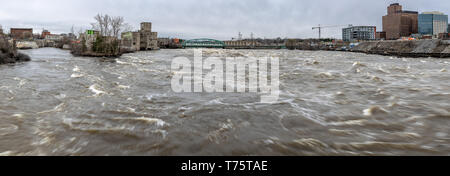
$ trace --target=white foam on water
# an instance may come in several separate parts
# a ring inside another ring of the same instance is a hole
[[[117,64],[128,65],[132,65],[129,63],[118,60],[116,62]]]
[[[361,63],[358,61],[359,62],[354,62],[353,65],[353,67],[365,67],[366,65]]]
[[[378,106],[373,106],[375,107],[371,107],[367,109],[363,110],[363,115],[366,116],[372,116],[378,114],[384,114],[388,112],[382,108]]]
[[[60,99],[62,99],[66,97],[66,95],[65,94],[62,94],[55,96],[55,98]]]
[[[27,80],[26,80],[22,78],[16,77],[12,78],[17,81],[19,81],[18,86],[19,87],[21,87],[27,83]]]
[[[71,78],[79,78],[85,76],[82,74],[75,73],[71,75]]]
[[[6,152],[2,152],[1,151],[0,156],[9,156],[13,155],[13,152],[11,151],[4,151]]]
[[[12,117],[21,118],[25,117],[24,116],[23,114],[13,114]]]
[[[131,86],[119,85],[118,84],[118,88],[121,89],[129,89],[130,87]]]
[[[162,127],[166,126],[167,123],[164,121],[160,119],[155,118],[139,117],[141,118],[136,118],[136,120],[138,120],[153,124],[154,124],[158,127]]]
[[[2,136],[14,133],[18,131],[19,127],[15,125],[11,124],[1,124],[0,127],[0,136]]]
[[[75,66],[72,71],[76,72],[80,72],[80,68],[77,66]]]
[[[99,86],[96,84],[92,85],[89,87],[89,91],[90,89],[94,94],[95,92],[95,96],[103,95],[104,94],[108,94],[104,91],[98,89],[101,89],[100,86]]]
[[[58,112],[62,111],[63,107],[63,106],[66,104],[62,103],[60,104],[53,108],[53,109],[40,112],[36,113],[38,114],[41,114],[54,112]]]

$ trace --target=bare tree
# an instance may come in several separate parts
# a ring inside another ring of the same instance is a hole
[[[127,23],[125,23],[122,30],[124,32],[130,31],[134,31],[134,27],[131,25]]]
[[[84,29],[80,27],[77,33],[78,33],[78,36],[77,37],[79,38],[83,35],[84,31]]]
[[[103,34],[104,36],[105,32],[104,28],[105,24],[103,16],[104,15],[98,14],[93,18],[97,21],[95,23],[91,23],[91,25],[94,30],[98,30],[102,36]]]
[[[94,17],[96,21],[95,23],[91,23],[92,28],[99,31],[102,36],[111,36],[116,37],[118,38],[121,32],[132,29],[132,27],[126,23],[123,17],[119,16],[113,17],[115,16],[103,15],[99,14]]]
[[[112,17],[111,20],[111,31],[113,36],[118,37],[119,37],[119,33],[120,33],[124,25],[124,18],[122,17]]]

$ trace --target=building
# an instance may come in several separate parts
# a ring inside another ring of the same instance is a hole
[[[161,48],[169,48],[170,42],[171,44],[171,39],[169,38],[159,38],[157,39],[158,41],[158,46]]]
[[[158,47],[160,48],[171,49],[182,48],[182,40],[178,38],[158,38]]]
[[[438,39],[444,40],[448,40],[449,38],[449,33],[441,33],[438,35]]]
[[[51,35],[51,33],[47,30],[44,29],[41,34],[41,38],[44,39],[45,39],[47,35]]]
[[[382,31],[383,32],[376,32],[376,40],[385,40],[386,38],[386,32]]]
[[[450,32],[450,24],[448,24],[447,31],[449,34]]]
[[[386,32],[386,39],[390,40],[394,40],[398,39],[402,37],[408,37],[412,34],[414,34],[418,33],[418,12],[414,11],[404,11],[399,3],[392,3],[387,9],[388,14],[385,16],[383,16],[383,31]]]
[[[72,40],[76,40],[77,38],[77,37],[74,33],[70,33],[67,35],[68,39]]]
[[[431,35],[435,38],[436,38],[442,33],[447,33],[448,31],[448,15],[446,15],[440,12],[425,12],[419,15],[418,22],[419,33],[422,35]]]
[[[46,35],[44,39],[46,40],[59,41],[63,40],[64,36],[63,35],[49,34],[50,35]]]
[[[3,34],[3,29],[1,25],[0,26],[0,36],[4,35]]]
[[[139,51],[141,42],[140,41],[140,33],[138,32],[125,32],[121,34],[121,46],[122,50],[126,52]]]
[[[262,44],[256,41],[252,40],[232,40],[230,41],[224,41],[225,46],[228,48],[251,48],[261,46]]]
[[[342,32],[343,40],[346,41],[351,41],[370,40],[375,40],[376,38],[376,27],[374,26],[350,26],[346,28],[343,28],[342,30],[343,34]]]
[[[148,22],[144,22],[142,23],[141,24],[141,29],[137,32],[125,32],[121,34],[121,49],[125,52],[130,52],[142,50],[155,50],[159,49],[158,44],[157,32],[152,32],[152,23]]]
[[[152,32],[152,23],[148,22],[142,22],[141,25],[141,29],[139,30],[140,36],[140,50],[152,50],[159,49],[158,47],[157,32]]]
[[[11,28],[10,30],[11,36],[13,39],[18,40],[23,40],[32,39],[33,37],[33,29],[31,28]]]
[[[87,31],[83,34],[80,34],[80,43],[83,47],[84,48],[85,46],[85,51],[82,52],[92,52],[93,50],[93,45],[96,40],[99,35],[100,37],[100,33],[99,31],[91,30],[85,30]]]

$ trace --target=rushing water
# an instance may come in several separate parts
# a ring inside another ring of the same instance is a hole
[[[205,56],[272,56],[280,58],[280,98],[277,104],[260,104],[258,95],[241,93],[222,94],[194,93],[173,93],[170,84],[173,73],[170,69],[172,58],[180,56],[193,57],[193,50],[165,50],[127,54],[117,59],[84,58],[74,57],[67,51],[49,48],[23,51],[31,56],[31,62],[0,66],[0,155],[450,155],[450,60],[431,58],[398,58],[342,52],[270,50],[204,50]]]

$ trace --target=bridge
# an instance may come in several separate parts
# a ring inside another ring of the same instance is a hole
[[[183,48],[225,48],[225,43],[222,41],[212,39],[202,38],[200,39],[195,39],[184,41],[182,44]]]

